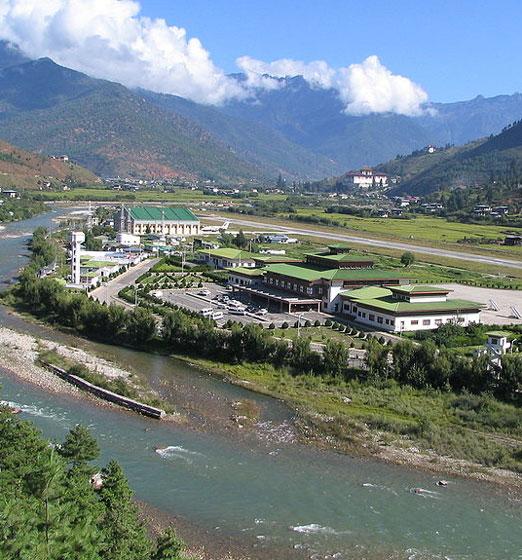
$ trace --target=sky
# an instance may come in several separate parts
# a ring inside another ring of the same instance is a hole
[[[455,0],[451,1],[357,0],[141,0],[143,12],[150,16],[166,18],[170,23],[187,28],[190,34],[200,38],[216,63],[228,72],[237,72],[234,62],[237,57],[247,54],[262,61],[289,58],[308,61],[321,59],[336,67],[358,62],[375,53],[391,71],[407,76],[423,87],[433,101],[449,102],[472,98],[480,94],[487,96],[522,91],[522,0]]]
[[[522,33],[518,30],[522,17],[522,0],[433,0],[426,2],[407,0],[129,0],[0,0],[0,38],[16,45],[31,58],[49,57],[58,63],[93,76],[159,92],[178,95],[203,104],[220,105],[233,100],[254,100],[261,90],[282,88],[280,78],[300,74],[314,88],[335,90],[342,102],[344,111],[351,115],[391,112],[415,117],[430,111],[429,102],[448,102],[522,91]],[[247,79],[243,82],[232,79],[229,74],[243,72]]]

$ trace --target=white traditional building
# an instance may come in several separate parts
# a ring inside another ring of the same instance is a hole
[[[464,326],[480,322],[480,312],[483,305],[475,302],[457,299],[448,299],[449,290],[432,286],[414,285],[398,285],[382,287],[372,286],[359,289],[345,291],[340,294],[343,300],[342,313],[348,316],[353,320],[364,325],[391,332],[398,332],[436,329],[445,323],[454,323]]]
[[[384,173],[375,171],[369,167],[363,167],[362,169],[355,171],[348,172],[345,176],[349,184],[356,188],[362,188],[366,189],[372,187],[384,187],[388,186],[388,175]]]

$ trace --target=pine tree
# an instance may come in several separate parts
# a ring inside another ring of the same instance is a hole
[[[152,556],[151,543],[147,537],[145,529],[138,519],[136,507],[131,501],[132,492],[120,466],[116,461],[111,461],[102,471],[103,486],[100,491],[100,498],[105,510],[102,522],[105,535],[105,544],[102,555],[105,560],[144,560]]]

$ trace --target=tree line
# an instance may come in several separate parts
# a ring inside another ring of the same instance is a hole
[[[54,444],[44,439],[32,423],[18,419],[5,409],[0,409],[0,550],[0,557],[5,560],[141,560],[187,560],[184,545],[172,529],[168,529],[156,539],[149,538],[145,525],[140,521],[137,508],[132,499],[133,495],[121,466],[115,461],[110,461],[100,472],[97,478],[102,486],[93,484],[93,475],[98,469],[91,463],[99,458],[98,444],[86,428],[76,425],[61,444]]]

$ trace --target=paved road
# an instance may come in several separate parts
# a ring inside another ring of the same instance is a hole
[[[522,261],[513,260],[500,257],[493,257],[457,251],[414,245],[409,243],[388,241],[361,237],[349,234],[340,234],[305,228],[284,226],[264,221],[265,222],[217,216],[212,216],[212,220],[229,221],[233,224],[250,227],[267,229],[267,226],[273,226],[273,229],[296,234],[319,237],[329,240],[360,243],[365,245],[412,251],[418,253],[428,254],[468,261],[481,262],[490,265],[494,265],[522,269]]]
[[[93,298],[101,302],[112,303],[116,301],[121,304],[127,304],[117,297],[119,291],[125,287],[134,284],[137,278],[152,268],[160,259],[156,258],[154,259],[148,259],[130,268],[129,270],[92,291],[89,295]]]

